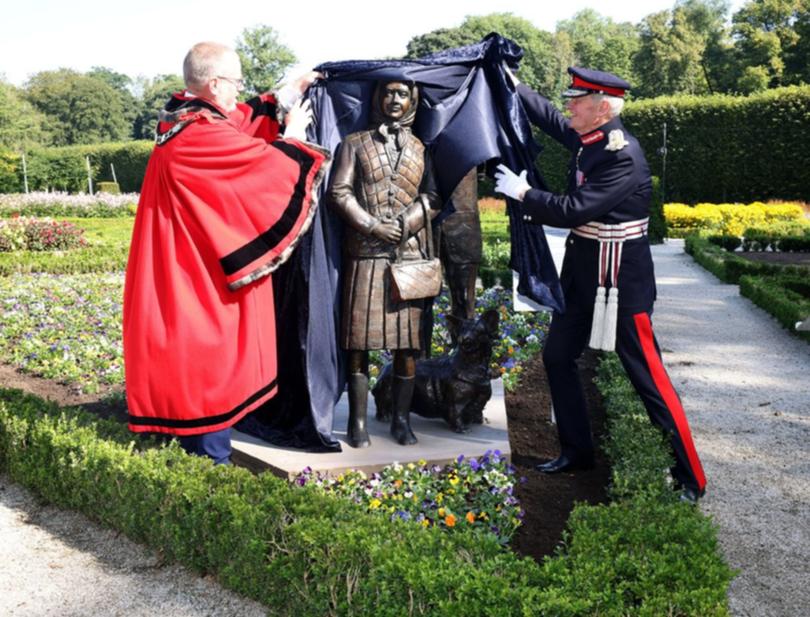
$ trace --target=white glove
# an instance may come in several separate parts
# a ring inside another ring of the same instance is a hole
[[[302,75],[295,80],[286,84],[277,92],[276,97],[279,104],[285,111],[290,110],[312,83],[316,80],[324,77],[320,72],[311,71]]]
[[[284,133],[284,138],[293,138],[302,141],[306,141],[306,129],[312,121],[312,113],[310,100],[296,103],[288,112],[285,117],[285,121],[286,127]]]
[[[526,192],[531,188],[526,179],[527,175],[527,170],[523,170],[518,176],[503,164],[499,164],[495,176],[496,183],[495,191],[522,202]]]

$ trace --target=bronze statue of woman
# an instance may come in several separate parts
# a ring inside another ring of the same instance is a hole
[[[402,445],[414,444],[417,440],[410,427],[409,410],[414,388],[415,358],[419,350],[423,300],[396,301],[392,295],[389,265],[395,260],[403,233],[409,236],[402,252],[402,260],[420,259],[427,243],[426,213],[433,217],[440,205],[431,164],[424,145],[411,131],[418,105],[418,90],[415,84],[393,81],[378,83],[373,98],[370,129],[348,135],[339,149],[328,200],[345,222],[341,336],[341,347],[348,351],[349,389],[348,444],[359,449],[370,445],[366,424],[367,415],[369,350],[392,350],[394,371],[391,434]]]

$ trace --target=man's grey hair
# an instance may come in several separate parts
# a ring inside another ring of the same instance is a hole
[[[595,94],[597,104],[603,100],[607,102],[609,106],[611,119],[620,115],[623,109],[624,103],[624,98],[602,94]]]
[[[208,82],[219,74],[222,58],[229,53],[235,53],[230,47],[214,42],[201,42],[196,44],[188,51],[183,63],[183,75],[186,86],[189,90],[198,91],[206,86]]]

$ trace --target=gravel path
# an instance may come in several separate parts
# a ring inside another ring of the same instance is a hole
[[[164,617],[259,617],[266,614],[265,607],[222,588],[210,578],[198,576],[176,565],[163,565],[157,553],[132,542],[122,535],[93,523],[80,514],[43,505],[29,492],[0,475],[0,615],[11,617],[153,617],[157,615]]]
[[[653,320],[666,366],[684,404],[707,478],[707,494],[699,506],[717,522],[722,550],[729,564],[740,571],[730,588],[729,598],[732,615],[743,617],[802,617],[810,614],[810,410],[810,345],[786,332],[772,317],[739,295],[738,286],[721,283],[684,253],[682,240],[653,247],[659,295]]]

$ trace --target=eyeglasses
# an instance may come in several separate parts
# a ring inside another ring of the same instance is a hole
[[[234,78],[223,76],[216,76],[217,79],[221,79],[227,81],[233,85],[239,91],[243,91],[245,84],[243,78]]]

